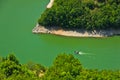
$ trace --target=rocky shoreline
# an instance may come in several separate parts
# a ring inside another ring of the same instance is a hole
[[[34,26],[34,30],[33,28],[32,33],[38,34],[42,33],[47,34],[52,34],[65,36],[76,37],[106,37],[116,35],[120,35],[120,30],[112,30],[114,29],[106,30],[101,30],[97,31],[97,30],[92,31],[82,30],[75,29],[73,30],[64,30],[60,28],[54,28],[56,27],[48,28],[43,27],[45,26],[40,26],[38,23],[35,28]]]
[[[35,28],[31,31],[36,34],[43,33],[59,35],[65,36],[78,37],[106,37],[116,35],[120,35],[120,29],[116,30],[118,29],[114,30],[116,29],[102,30],[96,30],[92,31],[88,30],[90,31],[86,30],[75,29],[73,30],[64,30],[60,28],[57,27],[56,29],[56,27],[48,28],[45,27],[38,24],[37,23],[36,27],[33,27]],[[54,2],[54,0],[50,0],[50,1],[46,7],[49,8],[51,8]]]

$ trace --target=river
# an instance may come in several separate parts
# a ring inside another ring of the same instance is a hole
[[[46,66],[50,66],[57,55],[61,53],[72,54],[77,58],[78,58],[85,68],[94,69],[110,69],[115,70],[120,69],[120,36],[117,36],[105,38],[80,38],[66,37],[58,36],[47,34],[32,34],[32,30],[33,28],[36,24],[38,19],[42,13],[44,11],[49,0],[28,0],[30,1],[24,0],[0,0],[0,56],[6,56],[10,53],[14,53],[20,61],[22,63],[32,62],[39,63]],[[81,55],[74,54],[74,50],[75,52],[76,50],[81,52],[83,54]]]

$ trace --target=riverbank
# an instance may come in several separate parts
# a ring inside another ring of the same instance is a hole
[[[97,31],[97,30],[92,31],[84,30],[77,29],[71,30],[66,30],[59,28],[51,27],[53,28],[45,28],[44,26],[40,26],[38,23],[35,28],[34,26],[34,29],[31,31],[36,34],[42,33],[47,34],[52,34],[64,36],[77,37],[106,37],[116,35],[120,35],[120,30],[112,30],[114,29],[106,30],[101,30]]]

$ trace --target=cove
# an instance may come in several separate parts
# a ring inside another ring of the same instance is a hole
[[[85,68],[96,69],[110,69],[115,70],[120,69],[120,43],[120,37],[118,36],[103,38],[80,38],[66,37],[53,35],[47,34],[32,34],[32,30],[36,24],[38,19],[42,13],[45,9],[47,4],[48,4],[49,0],[34,0],[36,1],[31,0],[27,1],[23,0],[18,1],[14,0],[0,0],[0,56],[5,56],[10,53],[15,53],[15,54],[20,61],[20,62],[24,63],[31,62],[40,63],[46,66],[51,66],[52,63],[56,56],[61,53],[72,54],[77,58],[78,58]],[[83,55],[78,55],[74,54],[75,49],[76,50],[80,51],[85,54]]]

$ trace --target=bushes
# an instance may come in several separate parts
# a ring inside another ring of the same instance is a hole
[[[36,76],[36,74],[34,74],[32,70],[31,70],[25,66],[19,63],[19,62],[16,57],[12,54],[8,55],[6,58],[2,58],[2,59],[0,63],[0,80],[38,80],[36,79],[40,77]]]
[[[73,55],[69,54],[70,55],[63,54],[59,54],[61,55],[58,55],[54,61],[52,66],[48,68],[48,69],[45,75],[43,80],[119,80],[120,78],[120,71],[115,71],[103,70],[99,71],[95,69],[93,70],[89,69],[85,69],[81,64],[79,60],[74,58]]]
[[[39,64],[32,63],[26,64],[16,64],[16,61],[19,62],[13,54],[11,59],[11,57],[3,58],[5,59],[1,62],[0,63],[0,80],[120,80],[120,70],[115,71],[109,70],[103,70],[99,71],[95,69],[86,69],[83,67],[78,59],[74,58],[74,56],[70,54],[69,55],[65,54],[59,54],[54,61],[52,66],[47,69]],[[41,78],[39,75],[41,70],[43,71],[42,76]]]

